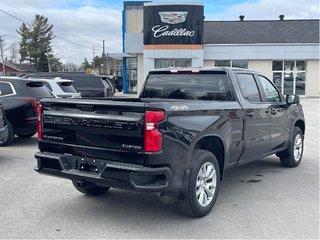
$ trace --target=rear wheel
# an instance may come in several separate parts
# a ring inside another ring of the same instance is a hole
[[[294,130],[292,138],[289,145],[287,149],[282,152],[276,154],[279,156],[282,165],[286,167],[295,167],[299,165],[301,161],[303,153],[304,147],[304,137],[302,132],[300,128],[294,126]]]
[[[7,134],[4,140],[2,141],[0,141],[0,146],[2,146],[9,145],[14,139],[15,134],[14,133],[13,127],[10,121],[8,120],[6,120],[7,125],[8,129]]]
[[[185,195],[182,199],[176,199],[175,201],[178,211],[185,215],[193,217],[202,217],[206,215],[210,212],[214,205],[216,201],[220,185],[220,171],[218,162],[215,156],[211,152],[204,150],[196,150],[193,155],[190,170],[190,176],[187,191]]]
[[[106,193],[110,188],[109,187],[95,186],[95,185],[84,187],[80,186],[79,182],[77,181],[72,181],[74,186],[78,191],[87,195],[94,195],[92,196],[102,195]]]

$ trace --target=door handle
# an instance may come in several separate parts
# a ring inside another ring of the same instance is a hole
[[[273,108],[271,110],[271,114],[276,114],[277,113],[277,109]]]
[[[254,116],[255,113],[253,112],[246,112],[246,116],[250,117]]]

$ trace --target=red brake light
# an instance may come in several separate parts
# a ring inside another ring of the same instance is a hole
[[[38,102],[36,98],[23,98],[22,100],[26,102],[30,102],[32,105],[32,107],[34,111],[35,114],[37,111]]]
[[[38,120],[37,125],[38,139],[41,140],[43,136],[43,132],[42,119],[43,112],[42,105],[38,105]]]
[[[158,130],[158,123],[164,120],[165,119],[165,115],[163,111],[146,111],[145,120],[144,140],[145,140],[144,146],[144,150],[147,152],[156,152],[161,151],[162,147],[162,135]]]

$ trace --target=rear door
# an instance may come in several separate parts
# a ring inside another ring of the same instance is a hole
[[[269,148],[270,140],[270,117],[268,108],[269,104],[263,103],[261,100],[261,95],[259,91],[258,86],[254,74],[246,73],[236,73],[238,85],[240,89],[241,94],[244,100],[242,104],[243,104],[245,114],[244,119],[244,137],[245,147],[244,160],[250,160],[255,158],[267,152]]]

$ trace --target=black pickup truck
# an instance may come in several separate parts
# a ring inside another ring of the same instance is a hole
[[[224,171],[228,168],[238,166],[274,154],[279,157],[282,165],[286,167],[297,167],[302,159],[305,125],[303,110],[298,95],[289,95],[284,99],[272,82],[261,74],[254,71],[231,68],[170,68],[150,72],[139,98],[114,98],[97,100],[81,99],[43,99],[38,110],[39,118],[38,133],[40,151],[35,154],[37,161],[36,172],[71,179],[76,189],[85,194],[94,195],[104,194],[111,187],[147,192],[156,192],[173,197],[179,211],[188,216],[201,217],[209,213],[215,203]]]

